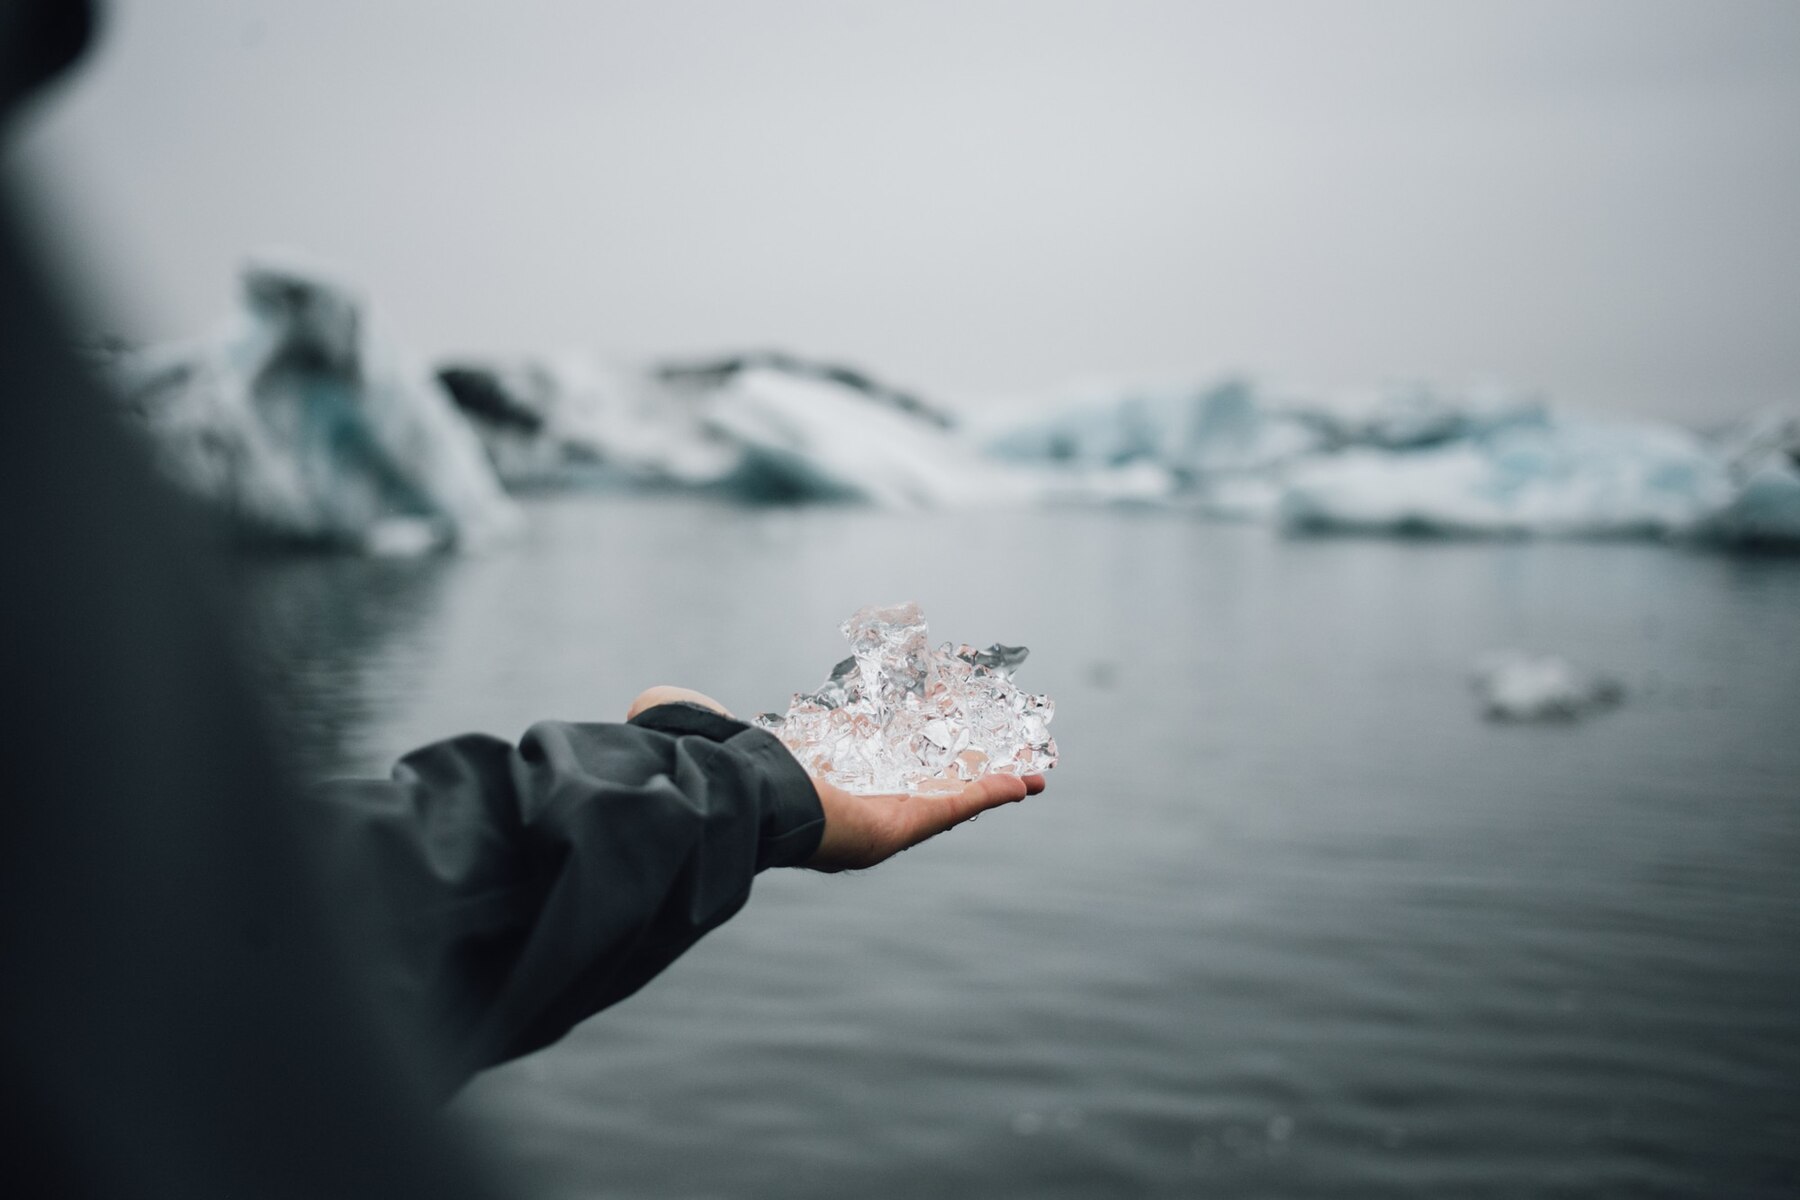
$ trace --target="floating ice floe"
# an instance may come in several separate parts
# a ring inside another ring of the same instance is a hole
[[[242,274],[243,311],[219,333],[193,342],[122,352],[106,367],[126,410],[144,426],[161,469],[180,487],[225,511],[244,534],[263,538],[358,547],[379,553],[410,553],[446,544],[474,545],[506,535],[517,522],[516,510],[499,485],[474,435],[433,379],[368,338],[364,309],[352,292],[305,268],[266,259],[248,266]]]
[[[1056,764],[1057,748],[1047,729],[1055,709],[1049,698],[1021,692],[1012,675],[1026,657],[1026,648],[995,645],[982,652],[969,645],[930,647],[926,620],[916,603],[863,607],[840,627],[854,653],[835,667],[827,681],[814,692],[795,694],[786,714],[762,714],[755,723],[777,735],[811,773],[849,791],[863,793],[904,792],[929,787],[955,787],[988,774],[1028,775],[1048,770]]]
[[[1558,655],[1508,650],[1488,653],[1476,662],[1472,681],[1486,717],[1499,721],[1530,722],[1573,720],[1616,704],[1623,698],[1623,687],[1611,677],[1581,669]]]

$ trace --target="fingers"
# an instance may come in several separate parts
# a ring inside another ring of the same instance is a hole
[[[824,781],[814,780],[826,821],[820,844],[808,866],[827,872],[871,866],[996,807],[1016,802],[1044,790],[1044,777],[995,774],[973,781],[956,790],[937,790],[869,795],[849,793]]]
[[[1022,777],[1007,775],[989,775],[975,781],[974,788],[981,793],[979,811],[1020,800],[1029,794],[1029,787]]]
[[[996,807],[1021,800],[1030,793],[1027,781],[1021,777],[1006,775],[988,775],[971,782],[962,791],[944,796],[942,806],[919,834],[919,840],[947,830]]]

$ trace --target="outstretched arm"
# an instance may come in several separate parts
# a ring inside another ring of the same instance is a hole
[[[685,689],[653,688],[637,697],[624,724],[539,723],[516,745],[472,734],[425,746],[401,760],[387,780],[337,780],[314,789],[314,819],[337,889],[383,967],[380,1003],[394,1018],[426,1027],[445,1050],[447,1091],[478,1070],[548,1045],[588,1016],[634,992],[745,903],[755,874],[770,866],[807,866],[828,872],[870,866],[980,813],[1042,790],[1043,778],[989,777],[957,791],[861,797],[809,777],[777,738],[733,719],[717,701]]]

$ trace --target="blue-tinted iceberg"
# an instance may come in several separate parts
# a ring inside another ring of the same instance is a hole
[[[852,501],[899,509],[1107,503],[1180,507],[1205,516],[1268,521],[1290,531],[1457,535],[1652,536],[1739,544],[1800,545],[1800,411],[1766,411],[1709,439],[1662,422],[1590,416],[1548,407],[1539,397],[1489,385],[1444,389],[1414,384],[1324,393],[1233,378],[1202,385],[1091,387],[1009,418],[978,405],[961,414],[843,364],[770,351],[656,365],[613,362],[589,354],[445,362],[431,375],[406,363],[367,334],[365,309],[350,291],[307,269],[266,262],[245,270],[243,312],[211,338],[118,354],[108,368],[171,477],[261,537],[395,551],[484,543],[512,528],[518,516],[505,491],[569,485],[689,489],[750,501]]]
[[[1113,469],[1151,463],[1179,480],[1201,480],[1214,475],[1264,471],[1322,447],[1325,437],[1305,421],[1270,406],[1249,382],[1235,379],[1204,387],[1138,387],[1090,389],[1071,400],[1054,406],[1051,415],[1030,417],[990,436],[987,450],[999,458],[1090,470]]]
[[[1669,425],[1548,414],[1434,448],[1404,453],[1357,449],[1311,463],[1291,474],[1277,510],[1284,525],[1292,530],[1473,535],[1676,536],[1688,533],[1730,499],[1731,485],[1724,467],[1698,436]]]
[[[1708,517],[1697,530],[1700,535],[1727,543],[1755,546],[1800,546],[1800,470],[1791,465],[1770,464],[1756,470],[1738,484],[1730,501]]]
[[[518,519],[466,422],[459,418],[435,380],[368,337],[364,310],[353,292],[307,269],[265,260],[242,272],[242,311],[218,333],[195,341],[121,353],[107,368],[126,409],[145,429],[160,467],[178,486],[224,511],[244,534],[260,538],[351,547],[378,552],[408,552],[446,545],[478,545],[508,534]]]
[[[1070,486],[1060,496],[1105,497],[1102,480],[1131,481],[1133,499],[1191,507],[1209,515],[1273,520],[1289,531],[1470,536],[1648,536],[1762,544],[1800,544],[1800,412],[1761,413],[1711,440],[1662,421],[1591,415],[1548,407],[1539,397],[1489,385],[1447,391],[1414,385],[1329,394],[1270,388],[1235,379],[1204,387],[1094,389],[1043,414],[1006,423],[984,443],[994,456],[1052,472]]]
[[[1800,410],[1769,409],[1752,415],[1720,435],[1716,445],[1732,478],[1734,491],[1729,501],[1707,517],[1699,530],[1703,535],[1725,543],[1772,546],[1800,546]]]
[[[1364,447],[1391,453],[1436,447],[1542,416],[1541,402],[1488,386],[1451,394],[1413,385],[1325,395],[1264,387],[1235,378],[1204,386],[1092,388],[1042,415],[1014,422],[989,437],[986,446],[994,456],[1078,473],[1087,492],[1104,497],[1107,490],[1098,480],[1108,473],[1157,471],[1165,480],[1164,499],[1222,517],[1269,518],[1279,509],[1290,475],[1299,467]],[[1134,488],[1136,498],[1149,498],[1149,488]]]
[[[1010,423],[988,437],[989,451],[1006,458],[1089,467],[1115,467],[1148,460],[1196,483],[1221,475],[1264,473],[1303,458],[1364,446],[1387,450],[1412,450],[1445,444],[1541,417],[1545,407],[1539,399],[1486,384],[1450,393],[1416,385],[1317,394],[1290,388],[1268,388],[1239,377],[1207,385],[1089,388],[1041,413]]]

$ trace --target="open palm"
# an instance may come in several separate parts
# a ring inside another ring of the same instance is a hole
[[[1044,791],[1046,782],[1043,776],[989,775],[959,787],[944,784],[920,792],[867,795],[852,794],[821,779],[813,779],[825,817],[825,829],[818,849],[806,865],[814,869],[831,872],[872,866],[906,849],[989,810]],[[681,702],[698,704],[730,717],[726,707],[705,694],[683,688],[658,685],[639,694],[628,711],[628,719],[655,705]]]
[[[1043,776],[990,775],[966,784],[959,790],[933,790],[911,793],[868,795],[852,794],[821,779],[813,780],[826,816],[825,830],[816,854],[806,865],[820,871],[837,871],[871,866],[989,810],[1043,791],[1047,783]]]

